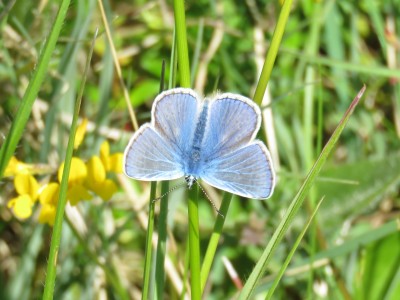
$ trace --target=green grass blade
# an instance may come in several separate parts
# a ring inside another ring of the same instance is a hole
[[[50,59],[55,47],[59,35],[71,0],[63,0],[60,5],[58,12],[50,33],[48,37],[45,39],[46,41],[40,55],[38,63],[21,102],[21,104],[13,121],[10,131],[5,140],[0,150],[0,180],[1,180],[6,167],[15,150],[24,130],[26,124],[30,115],[34,100],[35,100],[46,74]]]
[[[287,277],[294,277],[304,273],[304,271],[300,272],[296,272],[296,270],[303,270],[307,267],[314,265],[315,268],[326,265],[330,261],[335,261],[337,258],[345,256],[368,246],[379,240],[383,239],[399,231],[398,222],[397,220],[392,220],[385,224],[384,224],[377,228],[372,228],[366,231],[366,232],[350,238],[342,244],[331,247],[318,253],[313,257],[309,257],[301,260],[291,267],[288,271],[288,273],[292,274]],[[261,289],[269,289],[272,279],[266,281]],[[328,203],[326,201],[324,205]]]
[[[191,86],[193,86],[195,75],[196,74],[200,58],[201,51],[201,47],[203,42],[204,34],[204,20],[202,17],[199,22],[197,35],[196,44],[192,60],[191,77]]]
[[[280,13],[279,17],[272,39],[271,44],[268,50],[263,68],[256,89],[253,99],[259,106],[262,101],[267,85],[269,81],[272,70],[278,51],[282,38],[287,21],[289,16],[292,3],[292,0],[285,0]]]
[[[49,153],[52,149],[51,140],[52,135],[57,134],[58,126],[58,118],[60,111],[68,113],[72,115],[73,109],[73,98],[77,91],[76,81],[77,67],[79,61],[78,56],[80,52],[87,44],[83,42],[87,35],[88,29],[91,24],[95,1],[91,0],[86,2],[81,1],[75,4],[76,14],[71,22],[68,26],[73,26],[72,33],[68,36],[72,42],[67,43],[63,49],[62,55],[58,64],[57,69],[59,76],[58,78],[53,78],[50,83],[52,87],[52,93],[49,95],[50,101],[49,109],[44,119],[45,125],[42,144],[39,158],[41,162],[46,163],[48,162]],[[68,83],[68,91],[65,90],[66,83]],[[64,152],[59,152],[60,155],[64,155]]]
[[[271,298],[273,294],[289,264],[292,258],[300,243],[308,229],[322,202],[324,198],[321,198],[321,199],[317,204],[310,217],[308,221],[299,235],[294,244],[291,250],[285,260],[283,264],[268,293],[266,297],[266,300]]]
[[[368,230],[368,232],[361,234],[346,241],[343,244],[332,247],[326,250],[324,250],[316,254],[313,259],[307,259],[300,261],[295,267],[300,267],[311,264],[311,263],[322,260],[334,260],[335,258],[347,255],[361,248],[373,243],[390,235],[399,231],[399,227],[398,220],[393,220],[375,229]]]
[[[271,42],[257,87],[254,97],[254,101],[259,104],[261,104],[263,96],[269,80],[279,47],[281,42],[285,27],[290,11],[292,0],[288,0],[284,2],[273,37]],[[208,277],[221,233],[224,222],[224,218],[219,215],[214,227],[213,233],[208,246],[205,258],[203,263],[201,275],[201,289],[203,290]],[[228,209],[232,195],[225,194],[220,212],[225,216]]]
[[[332,58],[338,60],[346,60],[345,48],[346,46],[341,24],[343,20],[340,13],[339,5],[335,2],[328,5],[330,9],[327,13],[326,18],[332,21],[324,23],[324,30],[323,39],[326,45],[327,55]],[[336,91],[341,103],[343,104],[347,101],[349,93],[349,86],[347,81],[343,80],[335,80],[335,85],[334,87]],[[347,74],[344,70],[333,67],[332,72],[333,77],[339,79],[345,78]],[[319,42],[318,46],[321,44]]]
[[[249,299],[264,272],[276,249],[290,225],[294,217],[314,183],[316,178],[330,153],[335,145],[360,99],[364,92],[366,87],[364,85],[352,102],[329,140],[325,146],[317,160],[314,164],[307,177],[297,194],[291,203],[268,244],[256,265],[239,296],[239,299]]]
[[[314,123],[315,99],[315,89],[316,85],[307,85],[304,90],[302,122],[303,128],[303,134],[298,136],[302,139],[301,143],[304,150],[302,158],[304,169],[309,170],[312,166],[317,153],[315,152],[314,135],[313,127]],[[305,51],[310,55],[315,55],[318,51],[320,43],[321,27],[322,25],[320,21],[314,21],[311,25],[305,47]],[[318,224],[314,222],[309,230],[310,242],[308,253],[313,256],[316,251],[317,243],[317,238],[316,233]],[[316,81],[317,75],[316,66],[310,65],[305,66],[305,82],[312,82]],[[316,190],[314,188],[310,190],[307,204],[312,212],[316,204]],[[307,292],[306,296],[307,298],[311,297],[312,288],[312,284],[314,281],[314,273],[312,268],[308,275]],[[323,11],[321,3],[317,3],[313,6],[312,17],[314,20],[318,20]],[[326,2],[325,7],[330,5],[331,2]]]
[[[370,22],[371,22],[372,26],[375,30],[375,32],[381,46],[381,51],[383,56],[386,57],[387,55],[387,40],[385,32],[386,31],[385,26],[385,22],[382,11],[379,7],[379,1],[367,0],[366,0],[365,5],[366,13],[368,13]]]
[[[191,299],[196,300],[201,300],[201,288],[200,265],[200,242],[199,229],[198,206],[198,189],[197,185],[193,186],[189,193],[188,209],[189,221],[189,251],[190,271],[191,293]]]
[[[150,281],[150,276],[152,268],[152,253],[153,255],[152,246],[152,240],[154,228],[154,210],[155,206],[153,200],[155,199],[157,182],[152,182],[151,184],[149,204],[149,210],[148,223],[146,235],[145,258],[144,270],[143,281],[143,285],[142,300],[149,299]]]
[[[191,294],[192,299],[201,299],[200,265],[200,256],[199,233],[198,204],[198,198],[197,187],[194,187],[190,194],[188,202],[189,245]],[[184,1],[182,0],[174,0],[175,26],[177,41],[177,48],[178,64],[181,87],[190,87],[191,80],[190,79],[190,70],[188,53],[185,18]]]
[[[180,82],[182,87],[190,87],[190,69],[188,51],[186,29],[184,4],[184,0],[174,0],[175,25],[176,32],[177,38],[177,48],[179,73],[180,77]]]
[[[164,299],[165,273],[164,267],[166,251],[167,231],[168,202],[168,194],[163,198],[159,200],[161,201],[160,208],[160,212],[158,224],[158,239],[156,255],[156,275],[155,273],[156,283],[157,299]],[[169,185],[167,181],[161,182],[161,195],[168,193]]]
[[[228,211],[231,201],[233,197],[231,193],[225,193],[219,210],[220,214],[218,214],[217,219],[214,226],[212,235],[211,235],[204,259],[201,270],[201,289],[203,293],[207,281],[208,275],[209,275],[213,260],[214,259],[219,240],[221,235],[223,226],[227,216]]]
[[[29,237],[27,237],[25,246],[27,250],[19,256],[19,263],[17,267],[18,271],[11,275],[11,279],[7,285],[4,291],[0,293],[0,298],[9,299],[29,300],[34,290],[33,287],[33,283],[36,277],[35,274],[36,265],[39,260],[40,252],[43,247],[44,239],[43,234],[44,225],[40,225],[34,227],[32,232],[29,232]],[[4,292],[4,296],[1,294]]]
[[[393,69],[379,65],[365,65],[353,63],[349,63],[344,61],[333,59],[321,56],[313,56],[305,54],[300,52],[296,52],[288,50],[284,50],[284,52],[296,57],[297,57],[302,61],[314,64],[317,64],[325,66],[333,67],[357,73],[366,74],[375,77],[400,78],[400,70],[396,69]]]
[[[174,29],[173,33],[173,37],[171,53],[170,60],[170,71],[168,85],[168,89],[172,89],[176,84],[177,64],[177,41],[176,30]]]
[[[45,283],[45,287],[43,297],[44,300],[49,300],[53,298],[56,274],[57,258],[59,250],[61,238],[61,234],[64,211],[67,199],[68,180],[70,171],[74,147],[74,143],[82,97],[92,55],[97,34],[97,30],[96,30],[87,60],[79,94],[76,100],[73,118],[70,131],[66,154],[62,179],[60,185],[59,199],[58,201],[56,215],[53,230],[47,267],[47,271]]]
[[[155,212],[154,214],[155,205],[154,201],[156,198],[156,194],[157,182],[151,182],[150,196],[149,203],[149,211],[147,231],[146,238],[145,263],[144,267],[143,286],[142,299],[147,299],[152,298],[149,292],[155,289],[151,285],[154,281],[150,279],[152,268],[152,240],[154,228],[154,222]],[[163,61],[162,68],[160,83],[160,93],[164,90],[165,72],[165,61]],[[173,64],[174,50],[174,46],[173,44],[171,54],[171,65]],[[173,76],[174,72],[171,68],[171,79]]]

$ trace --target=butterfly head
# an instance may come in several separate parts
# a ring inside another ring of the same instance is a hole
[[[196,178],[192,175],[186,175],[185,178],[186,184],[187,182],[188,189],[192,189],[191,188],[193,185],[195,181],[196,183]]]

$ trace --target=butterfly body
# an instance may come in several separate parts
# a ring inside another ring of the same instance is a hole
[[[245,197],[261,199],[269,197],[272,193],[274,185],[274,175],[271,160],[268,151],[263,143],[254,139],[261,123],[261,114],[257,105],[250,100],[242,96],[228,93],[219,95],[214,99],[206,99],[201,101],[196,93],[189,89],[179,88],[162,92],[153,103],[151,123],[145,124],[135,133],[125,151],[124,158],[124,171],[130,177],[141,180],[169,180],[184,177],[190,188],[195,180],[201,179],[216,187]]]
[[[201,166],[207,161],[202,152],[203,145],[204,133],[205,133],[208,115],[208,100],[206,99],[203,105],[196,124],[192,141],[188,153],[182,155],[189,158],[182,162],[184,175],[186,176],[194,176],[197,180],[201,175]]]

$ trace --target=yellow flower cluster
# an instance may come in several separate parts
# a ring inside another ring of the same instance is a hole
[[[110,154],[110,149],[109,144],[106,140],[101,146],[100,151],[100,155],[91,157],[86,163],[78,157],[72,157],[71,166],[68,182],[68,186],[67,199],[71,205],[76,205],[79,201],[92,199],[94,194],[99,196],[107,202],[117,190],[117,184],[106,176],[108,172],[121,173],[122,169],[123,153]],[[64,163],[59,167],[58,174],[58,182],[51,182],[41,186],[32,174],[33,166],[19,161],[13,156],[5,171],[5,176],[14,176],[14,184],[16,192],[19,195],[8,202],[8,207],[12,209],[15,216],[21,219],[29,218],[32,214],[33,206],[38,200],[41,205],[39,217],[39,222],[53,225],[55,217],[59,193],[59,189],[64,167]],[[77,137],[80,138],[79,145],[82,139],[78,130]]]

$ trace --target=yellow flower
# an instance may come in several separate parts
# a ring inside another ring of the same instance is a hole
[[[117,184],[107,177],[107,172],[113,172],[118,173],[122,172],[123,153],[118,153],[110,154],[110,148],[108,142],[106,141],[101,145],[100,156],[94,156],[85,164],[79,157],[72,157],[68,185],[67,198],[71,205],[75,205],[82,200],[90,200],[92,196],[89,190],[95,193],[105,200],[109,200],[118,189]],[[18,196],[9,201],[8,206],[18,218],[25,219],[31,216],[34,203],[39,199],[41,205],[41,209],[39,215],[39,222],[48,224],[53,227],[59,196],[60,183],[62,179],[64,168],[64,163],[59,167],[57,176],[58,182],[52,182],[41,188],[36,180],[32,175],[33,166],[19,161],[14,157],[12,157],[5,171],[5,176],[14,176],[14,185]],[[75,142],[75,148],[79,147],[84,137],[88,120],[84,118],[77,130]]]
[[[32,212],[32,208],[34,204],[38,197],[39,185],[36,180],[32,175],[24,174],[17,174],[14,179],[14,185],[17,192],[18,196],[12,199],[8,203],[8,207],[12,209],[15,215],[16,216],[21,219],[25,219],[31,216]]]
[[[105,183],[109,179],[106,179],[106,170],[103,164],[101,159],[97,156],[93,156],[87,163],[88,174],[86,184],[88,187],[90,189],[101,197],[105,200],[107,200],[111,197],[114,192],[112,191],[107,191],[110,185]],[[103,194],[109,197],[107,198],[103,198]]]
[[[59,192],[59,184],[57,183],[49,183],[43,190],[40,195],[39,198],[40,203],[43,205],[49,205],[56,206],[58,202]]]
[[[84,138],[86,132],[86,128],[88,123],[88,119],[87,118],[83,118],[81,122],[77,129],[74,142],[74,149],[77,149],[81,144]]]
[[[98,183],[93,186],[92,185],[92,190],[104,200],[107,201],[111,198],[114,193],[117,192],[118,188],[116,184],[111,179],[107,179],[101,183]]]
[[[56,212],[56,207],[52,205],[42,205],[38,220],[39,220],[39,222],[43,224],[47,223],[48,225],[53,226],[54,224]]]
[[[39,218],[39,222],[44,224],[46,223],[50,225],[51,226],[53,226],[55,218],[56,211],[56,207],[58,202],[59,194],[59,184],[57,183],[49,183],[43,190],[40,194],[39,199],[40,202],[42,206],[40,211]]]
[[[86,183],[89,188],[107,202],[118,189],[115,183],[111,180],[106,178],[107,164],[110,171],[110,166],[117,165],[112,161],[116,158],[115,154],[111,157],[107,154],[109,154],[109,145],[105,141],[101,147],[100,154],[100,159],[98,156],[94,156],[88,161],[87,166],[88,174]]]
[[[80,159],[74,156],[71,161],[71,165],[69,177],[68,182],[68,186],[67,199],[70,201],[71,205],[76,205],[79,201],[84,200],[89,200],[91,197],[90,193],[84,185],[87,177],[87,168],[84,162]],[[62,178],[64,167],[64,162],[60,167],[58,173],[58,179],[60,183]]]
[[[71,164],[70,172],[68,180],[69,185],[83,183],[87,175],[87,169],[85,164],[81,159],[76,157],[72,157]],[[63,162],[59,169],[58,174],[58,181],[61,183],[64,168],[64,164]]]
[[[106,178],[106,170],[103,164],[101,159],[97,156],[93,156],[87,163],[87,180],[89,187],[93,184],[99,183],[103,182]]]
[[[100,151],[100,155],[101,161],[102,161],[106,171],[110,171],[116,173],[122,173],[122,171],[123,153],[117,153],[110,155],[110,149],[108,141],[104,141],[101,146]]]
[[[84,185],[74,185],[69,188],[67,193],[67,197],[71,205],[75,206],[79,201],[84,200],[90,200],[92,197],[86,187],[82,186]]]
[[[24,174],[17,174],[14,179],[14,185],[16,190],[19,195],[23,195],[26,194],[31,198],[32,202],[36,201],[38,197],[39,185],[36,180],[32,175]]]
[[[10,200],[7,205],[10,208],[12,208],[15,215],[16,216],[21,219],[25,219],[29,218],[32,214],[32,208],[33,204],[32,200],[30,196],[26,194],[24,194]]]
[[[6,177],[14,176],[18,174],[30,174],[32,169],[32,166],[24,163],[18,160],[16,157],[12,156],[5,170],[4,175]]]

